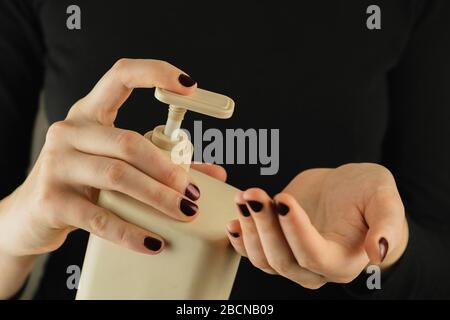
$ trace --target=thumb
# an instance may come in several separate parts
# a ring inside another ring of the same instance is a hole
[[[370,198],[365,207],[364,217],[369,228],[365,241],[365,249],[371,263],[379,265],[394,251],[401,245],[405,224],[405,216],[403,204],[396,188],[384,188],[376,191]]]

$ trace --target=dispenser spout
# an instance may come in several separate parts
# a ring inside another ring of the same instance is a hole
[[[181,127],[181,124],[184,118],[185,112],[186,114],[186,109],[181,107],[170,105],[169,107],[169,111],[167,120],[166,124],[164,128],[164,135],[170,138],[171,141],[175,141],[178,140],[179,136],[179,131]]]

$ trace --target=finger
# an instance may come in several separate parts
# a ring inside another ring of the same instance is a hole
[[[277,273],[307,288],[316,289],[322,286],[326,282],[323,276],[314,273],[300,266],[286,240],[282,230],[277,216],[273,209],[273,202],[266,192],[257,188],[253,188],[243,192],[243,198],[247,203],[249,207],[258,232],[262,247],[269,264]]]
[[[69,113],[69,117],[75,114],[79,115],[81,113],[88,116],[88,118],[106,125],[112,125],[117,114],[118,110],[131,93],[134,88],[147,88],[160,87],[181,94],[186,95],[192,93],[196,87],[195,81],[186,76],[184,72],[172,65],[164,61],[147,59],[120,59],[100,80],[88,95],[75,104],[76,108]]]
[[[227,228],[227,232],[230,242],[238,253],[242,256],[246,257],[248,256],[243,242],[242,234],[242,230],[240,226],[239,220],[233,220],[228,223]]]
[[[99,189],[118,191],[151,206],[165,214],[179,220],[186,221],[193,219],[198,210],[198,206],[186,198],[181,194],[148,176],[125,162],[115,159],[80,153],[75,153],[69,152],[65,157],[65,168],[71,168],[71,170],[66,170],[58,173],[63,181],[78,185],[89,186]]]
[[[242,193],[238,193],[235,200],[238,207],[238,211],[240,212],[239,219],[240,224],[242,231],[242,236],[244,245],[246,249],[247,255],[251,263],[256,267],[262,270],[267,273],[272,274],[277,274],[275,270],[269,264],[263,250],[256,226],[251,216],[251,213],[242,196]]]
[[[308,216],[295,199],[290,195],[286,193],[280,193],[274,197],[275,203],[275,210],[278,214],[278,218],[285,237],[294,255],[301,266],[318,274],[328,274],[331,270],[333,265],[330,263],[334,257],[334,253],[330,249],[328,241],[324,239],[312,224]]]
[[[225,169],[221,166],[213,164],[205,163],[193,163],[191,166],[192,169],[199,171],[221,181],[226,181],[227,177],[227,173]]]
[[[105,209],[95,205],[80,196],[79,198],[73,199],[68,199],[67,212],[61,216],[66,224],[72,226],[83,229],[97,236],[110,241],[116,244],[144,254],[156,254],[161,252],[164,248],[164,241],[160,236],[122,220],[117,216]]]
[[[384,261],[389,259],[389,254],[405,244],[403,240],[403,236],[407,230],[404,208],[400,196],[395,188],[387,188],[378,190],[370,199],[365,210],[365,219],[369,227],[365,241],[365,249],[372,264],[380,264]]]
[[[82,152],[118,159],[125,161],[154,179],[195,201],[200,197],[200,190],[193,182],[188,174],[182,167],[171,162],[167,155],[144,137],[136,132],[116,128],[97,125],[89,125],[81,127],[73,126],[66,124],[66,128],[63,132],[69,143],[76,149]]]

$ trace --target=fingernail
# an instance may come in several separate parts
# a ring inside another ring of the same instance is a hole
[[[283,216],[287,215],[290,209],[289,208],[286,204],[277,201],[276,200],[274,204],[275,210],[279,215]]]
[[[191,183],[187,186],[187,187],[185,191],[185,196],[194,201],[198,200],[200,197],[200,192],[199,188],[195,185]]]
[[[185,74],[180,74],[179,78],[178,79],[181,84],[186,87],[191,87],[195,85],[196,83],[196,81],[192,79],[192,78]]]
[[[248,203],[251,208],[254,212],[260,212],[263,208],[263,204],[261,202],[255,201],[248,201]]]
[[[162,245],[162,241],[161,241],[158,239],[151,237],[146,237],[144,240],[144,246],[148,249],[152,251],[157,251],[161,249]]]
[[[380,258],[381,262],[383,262],[387,254],[388,250],[388,244],[387,240],[383,237],[379,240],[379,244]]]
[[[198,206],[194,203],[188,200],[183,198],[180,202],[180,210],[187,216],[192,216],[196,214],[198,210]]]
[[[242,215],[245,217],[249,217],[251,215],[250,212],[245,204],[238,204],[238,206]]]
[[[238,232],[234,232],[228,231],[230,235],[234,238],[239,238],[240,234]]]

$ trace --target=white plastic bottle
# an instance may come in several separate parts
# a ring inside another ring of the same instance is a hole
[[[193,222],[180,222],[165,215],[153,208],[123,194],[111,191],[100,191],[99,204],[113,212],[123,219],[160,235],[165,239],[165,248],[159,255],[148,255],[135,252],[117,245],[91,234],[88,245],[77,295],[77,299],[228,299],[236,274],[240,259],[229,243],[226,233],[226,222],[236,218],[234,196],[240,190],[199,172],[189,169],[193,148],[187,137],[178,133],[185,111],[189,110],[220,118],[230,118],[234,110],[234,102],[228,97],[197,88],[193,95],[183,96],[158,88],[154,92],[158,99],[170,105],[167,126],[159,126],[145,136],[166,153],[170,162],[184,157],[182,165],[190,174],[201,191],[201,197],[198,201],[199,213]]]

